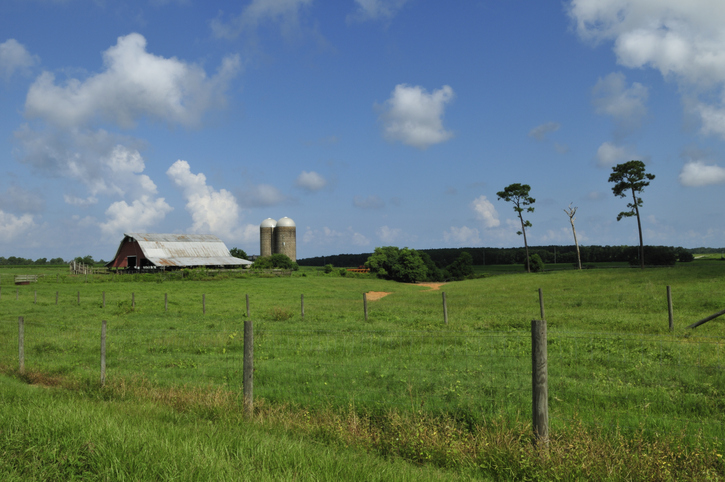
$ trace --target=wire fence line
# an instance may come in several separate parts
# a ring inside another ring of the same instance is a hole
[[[373,410],[395,409],[444,413],[475,424],[491,418],[527,420],[532,412],[532,335],[522,330],[502,332],[433,330],[425,331],[286,329],[278,323],[259,323],[254,330],[254,398],[309,407],[355,407]],[[643,431],[652,434],[681,432],[722,442],[725,407],[724,338],[692,339],[687,337],[548,331],[548,396],[552,431],[577,422],[602,432]],[[222,386],[241,391],[243,383],[244,336],[242,327],[201,330],[127,328],[113,325],[107,329],[106,361],[108,378],[141,377],[163,386],[195,385]],[[78,327],[30,322],[24,324],[25,369],[98,380],[101,327]],[[10,370],[19,365],[18,321],[1,321],[0,364]]]

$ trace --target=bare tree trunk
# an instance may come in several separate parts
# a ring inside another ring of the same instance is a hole
[[[526,257],[526,265],[527,273],[530,273],[529,253],[526,235],[525,229],[525,225],[521,214],[520,212],[519,215],[522,227],[522,233],[524,238]]]
[[[564,208],[564,212],[569,216],[572,227],[573,234],[576,248],[577,252],[578,266],[579,271],[582,269],[580,253],[574,224],[575,216],[574,218],[577,208],[577,207],[572,208],[570,203],[568,210]]]
[[[643,240],[640,216],[638,209],[638,204],[635,192],[632,186],[632,192],[634,200],[634,205],[638,226],[639,240],[640,244],[639,251],[640,264],[641,270],[645,268],[643,248]]]

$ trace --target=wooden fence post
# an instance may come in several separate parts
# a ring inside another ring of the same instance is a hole
[[[34,293],[34,304],[37,304],[37,290],[35,290]]]
[[[253,414],[253,354],[253,348],[254,344],[253,337],[253,322],[250,320],[245,320],[244,325],[243,356],[243,396],[244,412],[246,416],[251,417]]]
[[[543,293],[541,288],[538,289],[540,308],[541,320],[545,320],[545,314],[543,297]]]
[[[548,449],[549,437],[548,431],[549,427],[548,412],[548,371],[547,367],[548,363],[547,348],[547,327],[546,320],[532,320],[532,422],[536,445],[540,444],[543,448]]]
[[[250,316],[250,305],[249,296],[250,295],[246,294],[246,315],[248,319]]]
[[[136,293],[132,292],[132,308],[135,308],[135,294]]]
[[[442,292],[443,311],[444,319],[444,324],[447,325],[448,323],[447,301],[446,292]]]
[[[19,358],[19,373],[24,375],[25,371],[25,360],[24,353],[25,355],[24,344],[24,318],[19,316],[18,323],[18,336]]]
[[[301,294],[301,317],[303,321],[304,319],[304,294]]]
[[[368,321],[368,314],[367,297],[366,293],[363,293],[364,312],[364,317],[365,321]]]
[[[100,384],[102,388],[105,384],[106,372],[106,339],[107,321],[102,319],[101,340],[101,365]]]
[[[668,315],[669,317],[669,329],[670,331],[674,331],[674,326],[673,307],[671,290],[671,286],[668,285],[667,288]]]

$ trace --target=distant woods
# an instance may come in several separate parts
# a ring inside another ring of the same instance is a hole
[[[458,248],[423,249],[417,250],[421,255],[425,253],[438,268],[444,269],[466,252],[470,255],[473,265],[504,265],[525,264],[526,256],[524,247],[514,248],[465,247]],[[636,267],[639,263],[638,254],[638,246],[580,246],[581,258],[582,263],[619,262],[633,263]],[[700,248],[688,249],[680,247],[647,246],[647,251],[653,254],[647,258],[647,265],[670,265],[678,261],[691,261],[693,257],[692,253],[724,253],[725,248]],[[362,267],[373,253],[361,253],[359,254],[342,254],[329,256],[298,259],[297,263],[301,266],[323,266],[330,264],[336,267]],[[529,246],[530,255],[537,254],[546,265],[562,263],[577,264],[576,246]]]

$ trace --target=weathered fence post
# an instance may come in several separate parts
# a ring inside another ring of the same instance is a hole
[[[539,288],[538,291],[539,296],[540,310],[541,320],[545,320],[545,314],[543,297],[543,293],[541,288]]]
[[[536,444],[541,444],[542,447],[548,448],[549,438],[548,430],[549,426],[548,415],[548,371],[547,367],[548,363],[547,350],[547,327],[546,320],[532,320],[532,422]]]
[[[169,311],[168,310],[168,293],[165,293],[165,301],[164,299],[165,307],[165,312]]]
[[[18,336],[19,358],[19,373],[24,375],[25,371],[25,361],[24,356],[25,352],[24,347],[24,318],[19,316],[18,323]]]
[[[669,317],[669,329],[670,331],[674,331],[674,326],[673,307],[671,290],[671,286],[668,285],[667,288],[668,315]]]
[[[304,321],[304,294],[301,294],[301,317]]]
[[[205,294],[202,295],[203,314],[205,315],[206,311],[205,304]]]
[[[250,320],[245,320],[244,325],[243,358],[243,397],[244,411],[245,415],[251,417],[253,414],[253,350],[254,343],[253,338],[253,322]]]
[[[135,294],[136,293],[132,292],[132,308],[135,308]]]
[[[34,304],[37,304],[37,290],[35,290],[34,293]]]
[[[363,292],[364,313],[364,317],[365,321],[368,321],[368,313],[367,298],[367,294]]]
[[[447,325],[448,323],[447,301],[446,292],[442,292],[443,311],[444,319],[444,324]]]
[[[107,321],[102,319],[101,340],[101,365],[100,384],[102,388],[105,384],[106,370],[106,339]]]
[[[249,296],[250,295],[246,294],[246,315],[248,319],[250,316],[250,305]]]

